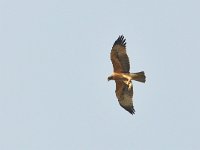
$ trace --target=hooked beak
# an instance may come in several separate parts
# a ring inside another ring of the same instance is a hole
[[[112,78],[112,76],[109,76],[107,79],[109,82]]]

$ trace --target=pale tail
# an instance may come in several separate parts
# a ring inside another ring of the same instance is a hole
[[[140,71],[142,72],[132,73],[131,74],[132,80],[134,80],[145,83],[146,79],[146,77],[144,71]]]

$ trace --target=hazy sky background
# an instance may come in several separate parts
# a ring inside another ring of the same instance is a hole
[[[200,59],[200,2],[196,0],[142,0],[138,1],[132,0],[103,0],[99,1],[89,0],[80,1],[56,0],[36,0],[32,1],[22,0],[0,0],[0,150],[7,150],[138,150],[200,150],[200,95]],[[127,50],[130,60],[132,72],[144,70],[148,79],[145,84],[134,82],[134,102],[136,114],[132,116],[119,105],[115,95],[115,82],[107,82],[107,76],[112,73],[112,66],[109,56],[112,45],[120,34],[124,35],[127,40]]]

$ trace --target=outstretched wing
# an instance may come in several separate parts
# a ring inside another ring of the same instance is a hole
[[[132,88],[128,90],[128,88],[127,84],[123,83],[125,82],[121,80],[115,80],[116,84],[116,90],[115,92],[118,99],[120,105],[126,110],[132,114],[136,113],[135,112],[133,105],[132,96],[133,98],[133,86]]]
[[[129,64],[129,60],[128,56],[126,52],[126,44],[123,34],[121,37],[120,35],[116,41],[115,41],[111,51],[111,54],[110,55],[114,70],[114,72],[123,73],[129,73],[130,66]]]

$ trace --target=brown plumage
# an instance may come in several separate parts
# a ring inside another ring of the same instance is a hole
[[[129,60],[128,56],[126,52],[126,44],[123,34],[121,37],[120,35],[116,41],[115,41],[111,51],[110,56],[113,66],[114,70],[112,75],[108,77],[108,81],[111,80],[115,80],[116,85],[116,89],[115,92],[118,99],[120,105],[126,110],[132,114],[136,113],[133,105],[133,99],[132,101],[133,95],[133,90],[132,81],[130,80],[134,80],[145,83],[146,78],[144,72],[132,73],[129,72],[130,68]]]

